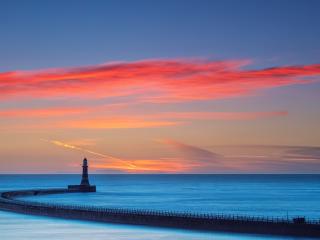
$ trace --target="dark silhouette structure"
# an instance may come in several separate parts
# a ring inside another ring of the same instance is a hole
[[[81,185],[91,185],[89,184],[88,173],[88,167],[87,160],[85,157],[83,161],[83,167],[82,165],[83,170],[82,175]]]
[[[68,185],[68,190],[74,191],[85,192],[96,192],[96,186],[94,185],[90,185],[89,181],[88,172],[88,162],[86,158],[84,158],[82,167],[83,169],[82,173],[82,177],[80,185]]]

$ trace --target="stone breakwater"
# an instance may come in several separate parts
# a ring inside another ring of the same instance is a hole
[[[112,223],[126,224],[150,226],[207,231],[217,231],[262,234],[311,237],[320,238],[320,221],[310,221],[300,218],[293,220],[287,219],[240,216],[205,214],[196,214],[172,212],[160,211],[136,210],[127,209],[105,208],[87,206],[54,204],[34,202],[26,200],[16,199],[19,197],[52,194],[74,193],[79,191],[61,188],[57,189],[40,189],[2,192],[0,199],[0,210],[10,211],[20,213],[45,216],[92,221]]]

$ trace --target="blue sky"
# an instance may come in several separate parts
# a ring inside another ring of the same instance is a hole
[[[271,66],[279,64],[310,64],[319,61],[320,51],[317,47],[320,40],[319,15],[320,1],[288,1],[284,0],[272,1],[255,0],[251,1],[73,1],[5,1],[1,1],[0,16],[1,37],[0,42],[0,67],[1,71],[20,69],[32,69],[62,66],[70,66],[94,64],[110,61],[125,60],[135,60],[151,58],[201,57],[215,59],[232,59],[247,58],[254,59],[258,66]]]

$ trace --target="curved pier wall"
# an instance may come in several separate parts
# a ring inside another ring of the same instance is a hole
[[[21,213],[70,219],[87,220],[92,221],[114,223],[140,225],[186,229],[195,230],[218,231],[245,233],[299,236],[320,237],[320,224],[308,222],[304,223],[294,223],[288,220],[273,220],[260,218],[244,217],[220,216],[216,215],[194,214],[188,214],[159,211],[128,210],[124,209],[116,209],[80,206],[73,206],[39,203],[23,200],[17,200],[15,197],[36,195],[66,193],[76,192],[66,189],[46,189],[42,190],[28,190],[5,192],[1,194],[0,203],[0,210],[6,210]]]
[[[6,192],[1,193],[1,197],[4,198],[8,199],[12,199],[12,200],[17,197],[30,196],[40,195],[53,194],[71,193],[72,191],[67,190],[69,189],[61,188],[54,188],[50,189],[44,189],[18,190],[14,191]]]

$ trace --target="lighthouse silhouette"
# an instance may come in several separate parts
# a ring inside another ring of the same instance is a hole
[[[89,184],[88,173],[88,162],[86,158],[84,158],[82,168],[83,168],[82,175],[81,184],[79,185],[91,185]]]
[[[88,170],[88,161],[85,157],[83,160],[82,169],[82,176],[80,185],[68,185],[68,189],[69,191],[86,192],[96,192],[96,186],[94,185],[90,185],[89,181]]]

